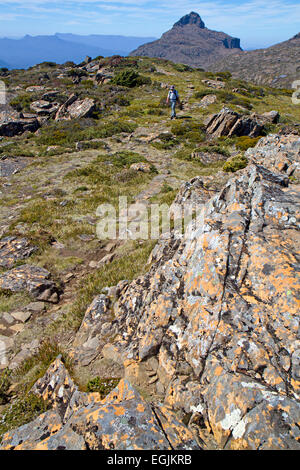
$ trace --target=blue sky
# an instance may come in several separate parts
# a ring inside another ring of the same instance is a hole
[[[70,32],[78,34],[118,34],[130,36],[149,36],[160,37],[162,33],[169,29],[182,16],[192,11],[198,12],[208,28],[225,32],[233,36],[241,38],[243,48],[265,47],[288,39],[299,32],[300,4],[299,0],[214,0],[210,1],[184,0],[118,0],[66,0],[62,1],[36,0],[21,1],[17,0],[1,0],[0,7],[0,35],[9,37],[26,35],[53,34],[57,32]]]

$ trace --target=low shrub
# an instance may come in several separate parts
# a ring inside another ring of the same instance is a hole
[[[45,61],[37,65],[41,67],[42,66],[48,67],[52,68],[57,66],[58,65],[54,62],[50,61]]]
[[[20,398],[5,411],[1,417],[0,424],[0,438],[7,432],[13,429],[24,425],[34,420],[36,417],[45,412],[50,408],[49,404],[43,400],[43,399],[32,393],[30,393],[21,398]]]
[[[75,62],[71,61],[67,61],[62,65],[65,67],[76,67],[76,66]]]
[[[261,138],[261,137],[252,138],[247,136],[241,136],[243,137],[238,137],[236,142],[236,146],[239,150],[244,151],[245,151],[249,148],[251,148],[255,147],[258,142]]]
[[[117,73],[114,77],[111,82],[112,83],[116,85],[132,88],[143,85],[144,84],[151,84],[151,79],[147,77],[144,77],[134,70],[129,69],[125,69]]]
[[[215,93],[223,103],[229,103],[234,105],[238,105],[250,110],[254,107],[253,106],[251,102],[248,98],[238,96],[225,90],[215,90]]]
[[[159,150],[166,150],[171,148],[180,143],[180,141],[174,137],[171,133],[162,133],[156,138],[160,140],[160,142],[152,142],[151,145]]]
[[[176,135],[177,136],[185,136],[191,132],[204,132],[204,128],[203,125],[197,122],[190,120],[191,121],[185,120],[180,121],[178,120],[172,124],[171,129],[172,134]]]
[[[36,139],[37,143],[41,145],[45,145],[49,146],[56,145],[66,146],[80,141],[107,138],[122,133],[133,133],[137,126],[135,123],[130,123],[122,120],[116,121],[111,121],[107,123],[102,122],[95,126],[95,121],[88,119],[80,119],[76,120],[61,122],[54,122],[43,127],[40,134]]]
[[[98,392],[101,396],[101,398],[105,398],[118,384],[120,380],[119,378],[113,378],[101,379],[100,377],[96,377],[88,382],[87,387],[86,385],[87,392]]]
[[[228,80],[232,78],[232,74],[228,71],[223,71],[225,72],[218,72],[218,77],[220,77],[225,80]]]
[[[5,369],[4,371],[0,373],[0,405],[2,405],[6,403],[8,399],[8,391],[11,385],[11,380],[10,375],[11,377],[11,372],[9,369]]]
[[[25,93],[21,94],[14,98],[10,101],[10,105],[16,110],[19,112],[24,111],[29,111],[30,109],[30,105],[35,99],[32,94]]]
[[[82,86],[87,89],[91,89],[95,86],[93,81],[88,79],[86,79],[81,81],[81,86]]]
[[[114,104],[118,104],[117,105],[122,107],[126,107],[130,105],[130,102],[128,98],[127,98],[123,95],[118,95],[114,100]]]
[[[194,98],[197,99],[201,99],[206,96],[209,95],[215,94],[216,90],[211,89],[209,90],[205,89],[207,90],[198,91],[194,94]]]
[[[67,76],[74,77],[79,77],[88,76],[88,74],[85,70],[81,69],[77,69],[73,68],[71,70],[67,71]]]
[[[199,152],[208,153],[216,153],[224,156],[228,158],[230,155],[229,151],[224,147],[224,146],[212,143],[211,144],[205,145],[201,145],[196,148],[195,151],[199,153]]]
[[[149,163],[147,159],[143,156],[139,154],[134,152],[125,151],[121,151],[109,156],[105,155],[99,155],[96,160],[96,165],[105,161],[109,160],[114,167],[119,168],[129,168],[132,164],[137,163]],[[151,171],[156,173],[155,167],[151,164]]]
[[[0,156],[3,155],[11,157],[22,157],[20,156],[29,157],[33,157],[35,156],[34,152],[30,149],[26,148],[26,146],[19,144],[20,145],[14,143],[7,145],[0,147]]]
[[[236,155],[238,156],[233,157],[225,163],[223,167],[223,171],[233,173],[241,169],[245,168],[248,164],[248,160],[245,156],[241,155]]]
[[[181,72],[192,72],[194,70],[193,68],[189,66],[184,64],[179,63],[177,64],[173,64],[173,67],[176,71]]]

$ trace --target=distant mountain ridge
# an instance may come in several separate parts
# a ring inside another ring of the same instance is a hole
[[[131,52],[133,48],[138,47],[144,41],[152,41],[157,38],[151,37],[140,37],[116,35],[100,35],[94,34],[86,36],[73,34],[69,33],[56,33],[56,37],[73,43],[77,43],[84,44],[95,47],[99,47],[99,44],[101,44],[101,48],[110,52],[112,54],[127,55]]]
[[[118,54],[126,56],[133,48],[138,46],[148,40],[152,40],[155,38],[149,38],[101,35],[80,36],[71,34],[58,33],[52,36],[33,36],[27,35],[20,39],[14,39],[4,38],[0,39],[0,67],[17,68],[26,68],[45,61],[52,61],[58,63],[63,63],[67,61],[81,62],[87,56],[96,57],[100,55],[105,56],[110,56]]]
[[[240,43],[240,39],[232,37],[225,33],[215,31],[208,29],[198,13],[192,12],[186,15],[174,24],[173,28],[162,35],[160,39],[141,46],[129,54],[135,56],[146,56],[150,57],[163,58],[195,67],[201,67],[206,68],[217,60],[238,51],[242,51]]]

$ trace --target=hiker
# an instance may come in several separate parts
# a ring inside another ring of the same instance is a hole
[[[179,105],[181,105],[180,98],[179,100],[179,95],[173,84],[170,88],[167,99],[167,103],[168,105],[170,101],[171,102],[171,106],[172,112],[171,119],[176,119],[176,103],[178,102]]]

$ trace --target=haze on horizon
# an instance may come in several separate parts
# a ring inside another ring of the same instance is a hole
[[[70,33],[82,35],[96,34],[151,37],[160,37],[165,31],[169,30],[178,19],[191,11],[199,13],[208,28],[219,31],[223,31],[233,36],[241,39],[241,44],[244,49],[250,49],[267,47],[286,40],[299,33],[300,2],[293,0],[228,0],[216,0],[199,2],[195,0],[173,0],[172,5],[166,0],[67,0],[63,2],[44,0],[1,0],[1,37],[22,37],[28,34],[33,36],[40,35],[51,35],[57,33]]]

